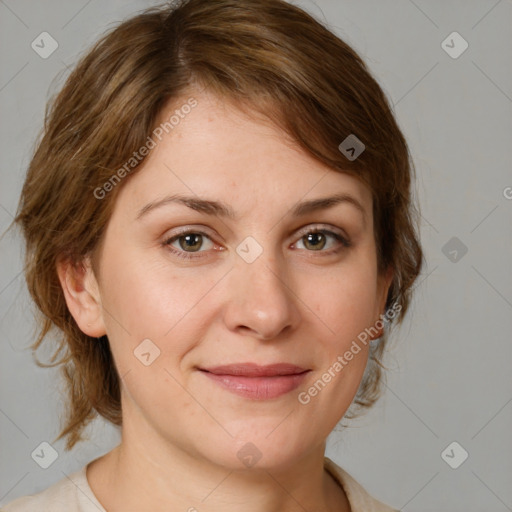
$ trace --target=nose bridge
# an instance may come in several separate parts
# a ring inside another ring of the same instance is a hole
[[[251,262],[244,258],[244,253],[240,251],[241,256],[237,254],[229,285],[228,302],[226,313],[226,323],[231,330],[250,330],[253,336],[268,339],[275,337],[287,327],[294,327],[300,319],[295,296],[287,279],[287,274],[281,261],[269,250],[263,250],[259,256]],[[238,250],[246,248],[242,242]]]

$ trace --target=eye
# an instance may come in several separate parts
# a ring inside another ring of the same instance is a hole
[[[321,252],[329,254],[337,252],[340,250],[340,246],[347,248],[351,246],[350,241],[342,235],[333,231],[325,229],[320,229],[310,228],[304,232],[299,240],[296,244],[302,244],[304,247],[296,247],[300,249],[304,248],[310,252]],[[327,247],[328,250],[323,250]],[[329,245],[329,238],[331,242]]]
[[[208,234],[198,230],[187,229],[165,240],[162,244],[166,247],[175,255],[181,258],[190,259],[204,257],[204,253],[212,249],[219,251],[223,249],[219,247],[215,249],[215,245]],[[299,233],[300,238],[293,248],[304,249],[310,252],[318,252],[324,255],[328,255],[336,253],[343,249],[351,246],[351,242],[345,237],[339,233],[327,229],[313,228],[310,227]],[[297,244],[302,244],[304,247],[297,247]]]
[[[214,245],[209,236],[205,233],[198,231],[189,230],[178,234],[166,240],[164,243],[171,251],[173,253],[179,257],[189,259],[202,256],[199,254],[195,255],[194,253],[199,253],[206,252],[200,250],[206,240],[211,244],[210,247],[206,247],[206,251]]]

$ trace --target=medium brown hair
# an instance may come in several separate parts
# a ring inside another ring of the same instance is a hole
[[[120,381],[106,337],[92,338],[83,333],[68,310],[56,270],[56,263],[64,258],[78,265],[86,255],[96,255],[120,188],[143,166],[139,164],[101,199],[95,194],[147,141],[164,106],[177,101],[196,87],[204,88],[248,111],[258,112],[289,135],[305,151],[334,170],[350,174],[364,181],[372,191],[375,238],[379,273],[391,267],[395,271],[385,308],[398,303],[402,308],[395,321],[399,324],[408,308],[412,286],[421,269],[423,258],[417,235],[417,212],[411,198],[411,181],[414,171],[407,144],[393,116],[385,95],[356,52],[315,19],[297,7],[280,0],[184,0],[148,9],[125,21],[102,37],[75,67],[58,95],[48,105],[43,133],[28,169],[15,222],[21,226],[26,243],[25,275],[29,291],[40,311],[37,340],[31,347],[34,353],[53,330],[58,343],[49,365],[36,361],[39,366],[61,366],[69,394],[65,422],[58,439],[65,437],[67,451],[83,438],[83,428],[98,414],[116,425],[121,425]],[[380,395],[381,359],[389,332],[385,331],[379,342],[371,347],[369,364],[347,418],[355,417],[361,410],[371,406]],[[337,147],[351,133],[364,143],[365,149],[356,160],[349,160]]]

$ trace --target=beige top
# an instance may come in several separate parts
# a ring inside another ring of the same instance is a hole
[[[86,478],[86,472],[87,464],[82,469],[66,477],[44,490],[36,494],[19,498],[2,507],[1,512],[106,512],[93,493]],[[351,512],[399,512],[378,501],[368,494],[361,485],[344,470],[325,456],[325,468],[344,489],[351,507]]]

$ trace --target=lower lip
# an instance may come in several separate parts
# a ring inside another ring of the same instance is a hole
[[[202,371],[202,373],[222,387],[233,393],[246,398],[257,400],[265,400],[279,397],[295,389],[302,383],[309,371],[299,374],[269,377],[248,377],[228,375],[220,375]]]

